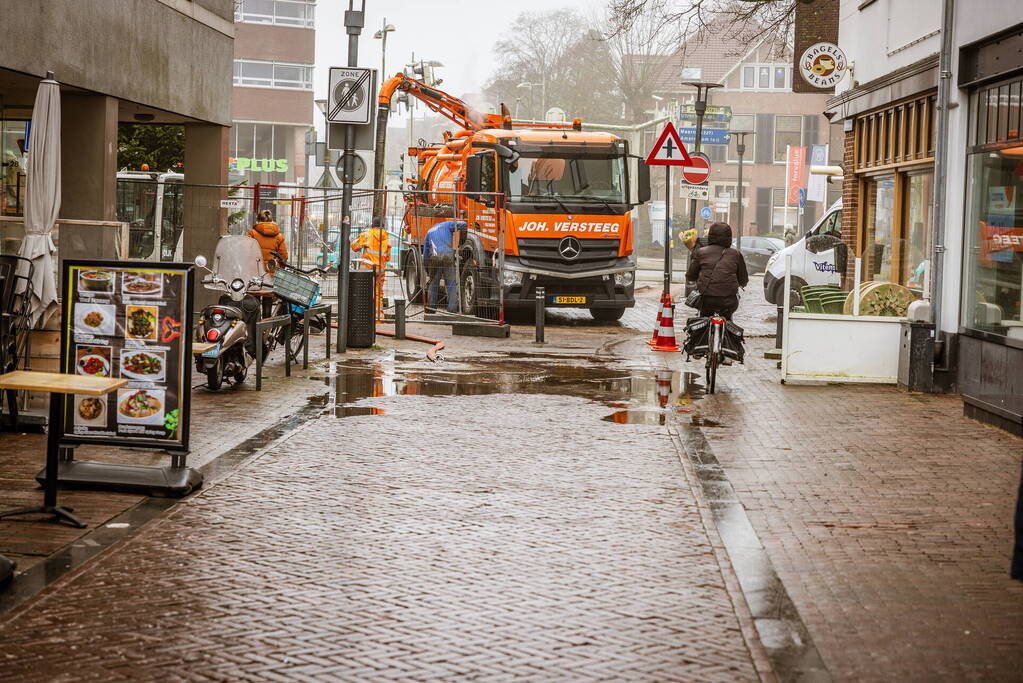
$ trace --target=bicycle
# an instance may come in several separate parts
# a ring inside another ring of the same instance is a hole
[[[743,330],[718,312],[714,312],[709,316],[688,319],[686,326],[686,341],[683,346],[689,361],[690,357],[698,358],[705,357],[706,394],[714,394],[716,387],[716,377],[720,365],[729,365],[733,359],[743,364]],[[726,344],[726,335],[730,341]]]
[[[320,289],[319,284],[307,276],[313,274],[326,275],[327,271],[320,267],[302,269],[291,265],[277,252],[271,252],[277,262],[275,273],[274,295],[276,300],[271,310],[271,316],[291,315],[290,336],[291,336],[290,353],[292,362],[297,362],[305,342],[304,325],[304,312],[319,301]],[[275,334],[271,334],[264,342],[264,358],[279,345],[286,345],[286,329],[282,326]],[[317,315],[310,320],[311,333],[316,334],[325,330],[326,323],[322,316]],[[277,274],[282,271],[291,275],[277,280]]]

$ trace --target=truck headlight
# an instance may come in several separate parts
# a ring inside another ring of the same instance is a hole
[[[626,287],[632,284],[634,280],[634,271],[626,271],[628,272],[618,273],[614,276],[616,286],[617,285]]]
[[[523,274],[518,271],[505,270],[502,276],[502,284],[506,287],[521,285]]]

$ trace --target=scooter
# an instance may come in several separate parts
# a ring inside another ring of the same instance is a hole
[[[264,266],[260,246],[252,237],[228,235],[221,238],[216,248],[213,267],[208,269],[206,257],[200,255],[194,260],[197,266],[208,271],[201,282],[207,289],[224,292],[217,304],[203,309],[196,333],[196,341],[216,344],[213,348],[195,356],[196,371],[207,376],[207,388],[218,391],[227,377],[237,385],[245,380],[249,366],[255,358],[256,323],[260,316],[260,303],[252,294],[258,292],[269,292],[270,288],[263,281]]]

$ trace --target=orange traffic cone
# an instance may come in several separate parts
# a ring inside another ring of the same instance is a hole
[[[666,300],[662,311],[661,320],[657,332],[656,342],[652,350],[656,351],[675,352],[679,351],[675,335],[673,321],[673,308],[669,292],[666,296]]]
[[[650,340],[646,341],[646,345],[654,346],[656,343],[659,326],[660,327],[662,316],[662,310],[665,300],[666,292],[662,289],[662,295],[660,299],[655,325]]]
[[[662,408],[667,407],[671,392],[672,378],[672,370],[658,370],[656,377],[656,390],[658,405]]]

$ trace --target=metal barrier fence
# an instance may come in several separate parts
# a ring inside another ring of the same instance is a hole
[[[365,247],[350,250],[350,269],[377,270],[378,320],[393,320],[396,299],[405,299],[408,320],[450,324],[503,322],[502,278],[505,244],[502,195],[479,195],[478,201],[455,201],[460,192],[446,191],[443,195],[419,190],[354,190],[347,242],[357,247],[373,241],[370,231],[374,205],[383,206],[383,227],[387,234],[386,253],[378,257]],[[300,268],[322,267],[330,273],[319,278],[323,299],[337,300],[337,270],[341,261],[339,246],[342,242],[342,196],[340,190],[279,185],[193,185],[177,181],[119,178],[117,216],[129,226],[130,239],[129,258],[143,260],[192,261],[199,252],[209,256],[217,236],[225,234],[245,235],[256,225],[260,211],[268,210],[286,242],[290,263]],[[465,222],[457,232],[457,246],[449,257],[428,257],[424,250],[427,232],[438,223],[450,220]],[[461,203],[476,208],[457,210]]]

